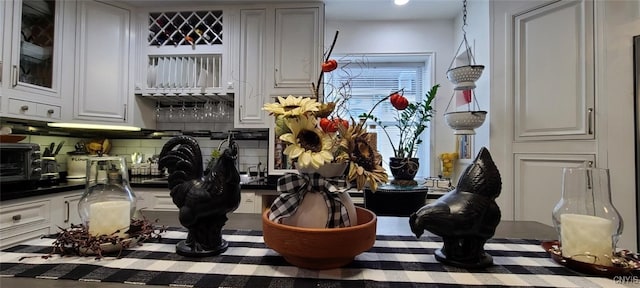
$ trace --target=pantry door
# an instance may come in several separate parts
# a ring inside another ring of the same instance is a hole
[[[504,219],[538,221],[552,226],[551,212],[561,196],[562,167],[596,166],[597,143],[595,94],[594,63],[594,16],[593,1],[493,1],[492,47],[494,51],[492,59],[491,142],[492,154],[499,165],[503,183],[503,191],[499,199]]]

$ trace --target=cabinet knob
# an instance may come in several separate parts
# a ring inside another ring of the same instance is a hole
[[[18,77],[19,77],[18,73],[18,69],[17,65],[13,65],[12,70],[12,87],[16,87],[18,83]]]
[[[51,115],[52,114],[55,112],[54,109],[48,109],[47,112],[47,114]]]
[[[17,215],[12,216],[12,220],[14,221],[18,221],[21,220],[21,214],[17,214]]]
[[[64,201],[64,203],[66,206],[66,217],[64,221],[64,223],[68,223],[70,219],[70,202],[68,201]]]
[[[594,109],[592,108],[588,108],[587,113],[588,111],[588,117],[587,122],[588,120],[588,134],[593,134],[593,115]]]
[[[21,112],[22,111],[26,111],[29,110],[29,106],[28,105],[24,105],[20,107]]]

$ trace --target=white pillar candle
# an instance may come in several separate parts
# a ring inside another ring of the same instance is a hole
[[[90,204],[89,215],[89,234],[96,236],[105,234],[110,235],[119,229],[120,231],[117,235],[124,238],[126,232],[130,225],[130,213],[131,205],[129,201],[107,201]]]
[[[612,266],[611,257],[613,253],[612,237],[613,225],[612,221],[599,217],[587,215],[571,214],[562,214],[560,218],[561,226],[561,248],[563,257],[570,257],[575,260],[590,263],[607,266]]]

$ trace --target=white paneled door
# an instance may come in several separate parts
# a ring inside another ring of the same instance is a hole
[[[503,180],[503,192],[499,199],[504,219],[536,221],[552,225],[551,215],[553,208],[561,196],[562,168],[589,165],[597,166],[598,139],[595,123],[598,110],[595,106],[594,49],[594,2],[588,0],[572,1],[496,1],[491,4],[495,19],[492,27],[494,56],[492,60],[492,128],[496,125],[504,129],[491,129],[491,143]]]

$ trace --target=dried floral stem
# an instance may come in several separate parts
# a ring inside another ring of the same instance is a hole
[[[372,114],[376,107],[380,104],[388,99],[393,95],[404,91],[404,88],[401,89],[393,92],[392,92],[388,95],[380,100],[375,104],[374,105],[367,114],[360,115],[360,117],[363,117],[369,119],[373,119],[373,118]],[[362,129],[362,126],[365,124],[363,123],[358,123],[360,129]],[[387,133],[387,138],[388,136],[390,141],[391,140],[388,134]],[[391,143],[393,147],[393,143],[391,141]],[[386,131],[384,131],[385,133],[386,135]]]
[[[128,238],[122,238],[117,234],[121,231],[118,230],[109,235],[103,235],[95,236],[88,233],[88,229],[82,224],[75,225],[71,224],[70,228],[66,228],[57,227],[61,230],[57,235],[52,245],[52,250],[48,255],[38,256],[47,259],[54,254],[59,254],[62,256],[88,256],[95,253],[95,259],[102,259],[104,251],[102,247],[103,244],[120,245],[120,249],[117,258],[121,257],[122,251],[127,248],[133,243],[131,240],[136,239],[138,243],[142,242],[148,239],[153,238],[160,240],[161,236],[160,234],[166,231],[166,226],[154,227],[152,223],[143,217],[143,219],[132,219],[130,226],[126,233],[128,234]],[[27,256],[19,259],[29,258],[37,256]]]
[[[324,72],[321,71],[316,84],[314,85],[312,82],[312,87],[314,91],[314,94],[315,98],[319,100],[319,91],[321,83],[323,78]],[[329,60],[332,52],[335,46],[339,33],[339,31],[336,31],[331,45],[329,50],[324,59],[325,62]]]

